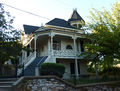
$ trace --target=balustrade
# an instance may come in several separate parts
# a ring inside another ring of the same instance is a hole
[[[78,54],[79,53],[80,54],[82,52],[79,52],[75,53],[74,50],[53,50],[53,55],[57,57],[75,57],[77,53]]]

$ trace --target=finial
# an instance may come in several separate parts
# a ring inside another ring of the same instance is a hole
[[[73,8],[73,11],[77,11],[77,8]]]
[[[43,26],[43,23],[41,23],[41,26]]]

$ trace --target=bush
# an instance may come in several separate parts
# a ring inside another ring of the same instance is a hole
[[[110,75],[114,75],[115,76],[120,75],[120,68],[118,67],[112,67],[108,68],[104,68],[103,71],[100,72],[100,74],[101,74],[104,75],[102,74]]]
[[[65,68],[63,64],[53,63],[44,63],[40,65],[40,74],[43,75],[55,75],[61,78],[62,78],[65,71]]]
[[[15,67],[12,65],[4,65],[3,68],[5,70],[1,71],[3,69],[0,69],[0,77],[9,76],[14,76],[15,74]],[[3,72],[3,73],[2,74],[2,72]]]

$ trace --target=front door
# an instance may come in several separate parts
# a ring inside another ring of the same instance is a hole
[[[75,63],[70,63],[70,70],[71,74],[75,74]],[[80,66],[78,62],[78,74],[80,74]]]
[[[71,74],[75,74],[75,64],[74,63],[70,63],[70,68]]]

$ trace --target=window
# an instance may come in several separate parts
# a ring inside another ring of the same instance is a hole
[[[53,42],[53,50],[60,50],[60,42],[59,42],[55,40]]]
[[[67,45],[66,48],[67,49],[71,49],[72,51],[72,46],[71,45]]]
[[[81,39],[80,43],[81,47],[81,52],[84,52],[84,47],[83,43],[84,43]]]
[[[28,50],[27,53],[27,58],[30,54],[30,50]],[[30,49],[30,45],[28,45],[27,48]]]
[[[77,24],[73,24],[73,27],[77,28]]]

